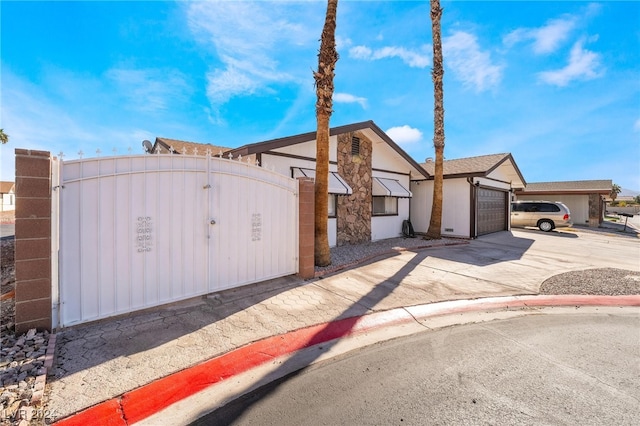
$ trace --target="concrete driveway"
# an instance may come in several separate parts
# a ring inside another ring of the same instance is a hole
[[[106,400],[117,405],[129,399],[121,397],[127,392],[235,350],[253,342],[315,325],[375,314],[395,308],[402,308],[449,300],[536,294],[544,280],[552,276],[571,271],[608,267],[640,272],[640,239],[605,233],[577,232],[557,232],[545,233],[533,230],[516,230],[488,235],[459,245],[404,252],[319,279],[304,282],[291,277],[171,305],[148,311],[62,330],[57,336],[56,361],[52,373],[55,377],[50,384],[49,408],[61,418]]]
[[[537,294],[541,284],[548,278],[565,272],[604,267],[640,271],[640,239],[604,233],[570,232],[563,231],[546,233],[535,230],[515,230],[486,235],[472,241],[467,245],[417,251],[408,251],[381,261],[370,263],[315,282],[317,286],[374,310],[387,309],[432,301],[523,294]]]

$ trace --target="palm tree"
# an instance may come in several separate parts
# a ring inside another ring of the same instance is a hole
[[[0,140],[1,144],[5,144],[8,143],[9,139],[9,135],[6,134],[3,129],[0,129]]]
[[[335,35],[338,0],[328,0],[325,22],[321,37],[321,43],[318,58],[318,69],[314,75],[317,98],[316,107],[317,132],[316,143],[315,205],[314,213],[315,219],[314,259],[316,266],[326,266],[331,263],[331,259],[328,238],[328,200],[330,117],[332,113],[332,98],[334,90],[334,75],[335,65],[338,59],[335,43]]]
[[[426,237],[429,239],[441,239],[441,234],[442,213],[443,195],[443,169],[445,138],[444,127],[443,74],[444,76],[441,34],[441,27],[440,23],[441,19],[442,11],[439,0],[430,0],[433,46],[433,63],[432,78],[434,85],[434,132],[435,166],[433,197],[432,208],[430,222]]]
[[[618,195],[622,190],[622,189],[619,185],[614,183],[610,192],[610,197],[612,200],[612,202],[615,201]]]

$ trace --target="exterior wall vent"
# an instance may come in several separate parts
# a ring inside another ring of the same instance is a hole
[[[360,155],[360,138],[353,136],[351,142],[351,154],[354,155]]]

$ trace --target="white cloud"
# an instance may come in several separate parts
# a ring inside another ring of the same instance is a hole
[[[357,96],[345,93],[334,93],[333,100],[337,103],[356,103],[360,104],[363,109],[367,109],[367,99],[363,97],[357,97]]]
[[[354,46],[349,51],[349,56],[355,59],[366,60],[372,61],[390,58],[399,58],[406,64],[411,67],[420,68],[425,68],[431,65],[431,58],[428,52],[430,47],[426,45],[421,47],[419,51],[414,51],[406,49],[402,47],[389,46],[374,50],[366,46]]]
[[[296,6],[289,3],[237,2],[224,1],[222,2],[191,2],[186,5],[188,23],[191,30],[198,38],[202,44],[211,48],[221,62],[221,66],[211,69],[207,74],[208,83],[207,92],[212,108],[216,110],[233,97],[256,93],[274,83],[295,82],[297,77],[281,70],[282,66],[276,58],[279,50],[293,49],[312,42],[316,44],[320,33],[316,34],[310,30],[305,14],[311,14],[316,9],[307,3]]]
[[[537,75],[545,83],[562,87],[568,85],[571,81],[578,80],[589,80],[597,78],[605,74],[601,64],[601,55],[583,48],[585,40],[583,39],[574,44],[570,53],[569,62],[565,67],[558,70],[542,72]]]
[[[635,132],[640,132],[640,118],[636,120],[633,126],[634,133]]]
[[[561,44],[568,39],[571,32],[576,26],[576,17],[566,17],[557,19],[549,20],[544,26],[536,28],[520,28],[513,31],[503,38],[504,44],[510,47],[522,41],[533,40],[533,51],[537,54],[547,54],[556,51]]]
[[[54,156],[63,151],[67,159],[78,158],[78,153],[81,149],[88,156],[94,156],[97,149],[101,150],[104,155],[111,155],[116,147],[118,154],[127,154],[127,148],[131,147],[133,153],[141,153],[141,140],[146,139],[153,140],[153,132],[143,129],[139,122],[142,117],[136,116],[135,125],[123,124],[121,115],[114,113],[115,117],[107,117],[103,114],[95,116],[85,110],[92,109],[72,92],[69,101],[60,97],[58,92],[52,94],[16,75],[5,67],[3,71],[2,118],[4,129],[10,136],[9,144],[3,145],[0,151],[0,164],[2,180],[12,180],[15,172],[14,148],[18,148],[50,151]],[[71,78],[71,74],[59,73],[55,78],[58,83],[68,86],[78,85],[82,87],[92,85],[77,78],[62,81],[63,74]],[[118,104],[110,96],[99,91],[89,92],[105,105]],[[114,98],[120,94],[113,93]]]
[[[462,81],[465,86],[472,86],[479,92],[489,89],[497,85],[500,81],[502,77],[502,66],[496,65],[492,63],[490,53],[480,49],[476,36],[462,31],[458,31],[443,39],[443,53],[445,66],[451,69],[454,75],[458,80]]]
[[[349,50],[349,56],[355,59],[370,60],[372,59],[373,51],[369,48],[365,46],[355,46]]]
[[[58,100],[52,100],[38,88],[30,83],[23,80],[4,68],[3,73],[2,113],[5,129],[11,136],[11,143],[16,147],[34,149],[44,149],[53,141],[74,139],[79,140],[97,140],[101,137],[82,126],[69,110],[57,104]],[[74,81],[68,81],[65,85],[71,85]]]
[[[225,70],[215,70],[207,73],[207,78],[208,82],[207,89],[207,95],[212,104],[216,105],[223,104],[234,96],[249,95],[254,93],[259,86],[259,82],[254,79],[247,73],[242,72],[234,67],[230,67]]]
[[[348,49],[353,43],[351,39],[349,38],[344,38],[338,35],[336,35],[336,50],[339,52]]]
[[[185,101],[191,90],[183,74],[174,70],[136,69],[113,68],[106,73],[106,77],[116,85],[117,92],[128,99],[125,105],[142,112],[150,112],[161,111],[169,109],[171,103],[179,101]]]
[[[389,128],[386,132],[389,137],[393,140],[400,145],[405,145],[412,144],[418,142],[422,140],[423,135],[421,131],[415,128],[406,125]]]
[[[581,12],[573,15],[566,14],[558,18],[548,20],[542,27],[519,28],[509,33],[503,38],[503,42],[507,47],[511,47],[518,43],[522,42],[531,41],[534,53],[539,54],[548,54],[557,51],[564,43],[568,41],[572,33],[582,24],[600,13],[602,9],[602,5],[595,3],[590,3],[581,10]]]

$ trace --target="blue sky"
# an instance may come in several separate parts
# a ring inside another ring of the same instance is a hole
[[[1,2],[1,124],[11,141],[1,149],[1,180],[13,180],[13,148],[27,148],[63,152],[66,159],[77,158],[79,150],[92,157],[98,149],[105,155],[142,152],[141,141],[159,136],[232,147],[315,130],[315,95],[311,70],[317,68],[317,52],[327,2],[307,1],[137,2]],[[445,67],[445,159],[511,152],[527,182],[566,180],[610,179],[624,188],[640,191],[640,2],[443,1],[442,29]],[[420,163],[433,154],[433,106],[431,26],[428,1],[339,1],[337,35],[339,58],[337,62],[332,127],[372,119]]]

